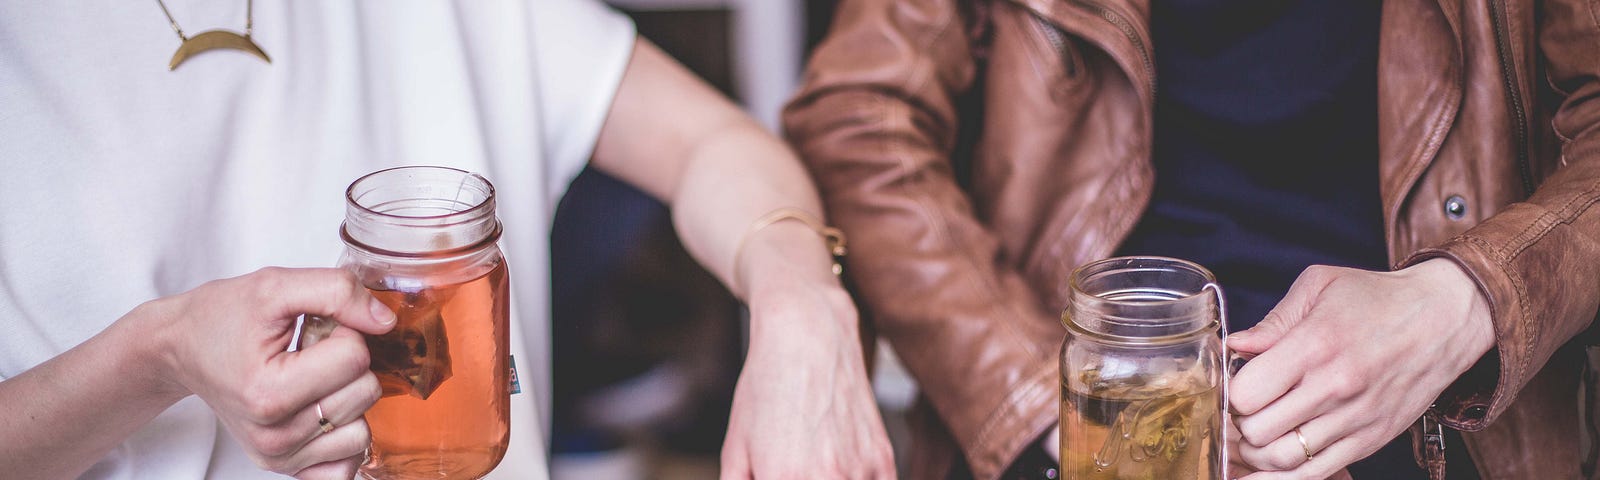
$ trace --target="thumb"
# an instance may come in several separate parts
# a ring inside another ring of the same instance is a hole
[[[374,297],[358,282],[353,274],[345,270],[329,268],[288,269],[282,268],[267,268],[252,274],[262,295],[272,303],[269,308],[277,318],[293,318],[301,314],[334,320],[340,325],[368,334],[382,334],[393,328],[397,318],[394,312]]]
[[[1230,334],[1226,339],[1226,346],[1229,350],[1251,356],[1264,352],[1277,343],[1291,328],[1295,320],[1283,320],[1284,316],[1276,309],[1267,314],[1259,323],[1248,329]]]
[[[1323,266],[1313,266],[1306,269],[1294,282],[1282,300],[1253,327],[1229,335],[1226,341],[1226,346],[1235,351],[1248,354],[1260,354],[1273,346],[1286,334],[1303,320],[1317,297],[1336,274],[1337,269]]]

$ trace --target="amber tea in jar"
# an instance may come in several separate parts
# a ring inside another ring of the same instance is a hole
[[[382,385],[383,396],[365,415],[373,437],[369,460],[359,470],[364,477],[378,479],[474,479],[484,476],[503,459],[509,439],[509,285],[506,264],[496,243],[502,230],[495,214],[494,188],[484,177],[452,168],[417,166],[378,171],[354,181],[347,191],[347,214],[341,233],[347,248],[339,264],[353,272],[375,297],[395,311],[399,321],[388,334],[367,337],[372,369]]]
[[[1068,330],[1060,355],[1061,381],[1061,478],[1082,480],[1189,479],[1215,480],[1223,478],[1222,446],[1222,346],[1218,331],[1222,318],[1215,278],[1201,266],[1186,261],[1159,257],[1123,257],[1098,261],[1079,268],[1072,274],[1070,300],[1062,319]]]

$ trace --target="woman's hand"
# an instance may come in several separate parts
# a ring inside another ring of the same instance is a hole
[[[1408,428],[1449,384],[1474,364],[1495,344],[1487,301],[1463,270],[1447,259],[1433,259],[1394,273],[1314,266],[1304,272],[1276,308],[1256,327],[1229,336],[1228,346],[1237,351],[1259,354],[1231,380],[1230,401],[1241,437],[1237,459],[1260,471],[1240,478],[1248,480],[1329,478],[1348,464],[1368,456]]]
[[[869,383],[857,325],[858,317],[847,294],[837,287],[820,289],[795,283],[792,287],[754,291],[750,297],[751,313],[750,348],[735,391],[729,427],[722,453],[722,479],[777,479],[794,478],[891,479],[896,477],[892,451]]]
[[[372,297],[348,272],[335,269],[292,269],[268,268],[240,277],[210,282],[188,292],[150,302],[129,315],[145,315],[158,320],[155,329],[168,347],[166,374],[176,389],[201,396],[254,461],[264,469],[304,479],[321,478],[347,480],[353,476],[371,439],[363,414],[382,394],[375,376],[368,369],[369,356],[361,333],[380,334],[393,327],[395,314]],[[341,324],[326,338],[298,352],[284,352],[294,334],[296,318],[302,313],[335,319]],[[324,433],[318,421],[326,417],[333,428]]]

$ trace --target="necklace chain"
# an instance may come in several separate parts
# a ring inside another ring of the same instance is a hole
[[[158,4],[169,21],[172,28],[182,41],[187,41],[188,37],[184,33],[181,28],[165,5],[163,0],[157,0]],[[253,0],[247,0],[247,16],[245,32],[245,37],[250,37],[253,29]]]

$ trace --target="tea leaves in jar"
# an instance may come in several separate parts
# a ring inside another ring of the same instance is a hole
[[[1065,479],[1116,479],[1121,480],[1210,479],[1220,460],[1212,433],[1219,425],[1220,415],[1218,390],[1203,374],[1194,371],[1134,376],[1118,375],[1114,364],[1107,370],[1097,363],[1077,372],[1077,382],[1063,382],[1062,474]]]

